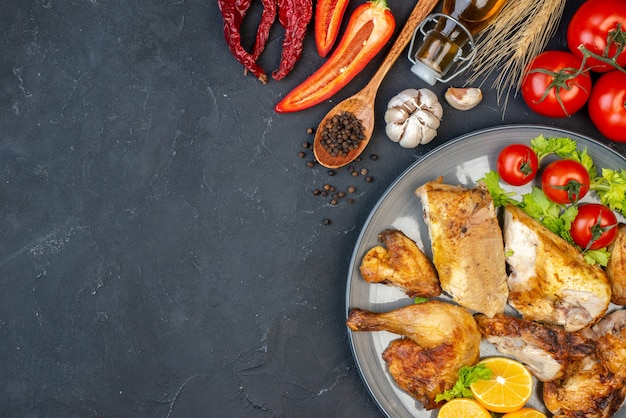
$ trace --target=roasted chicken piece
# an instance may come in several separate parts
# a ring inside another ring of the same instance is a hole
[[[626,309],[619,309],[608,314],[592,327],[588,328],[583,331],[584,335],[595,340],[597,345],[600,358],[609,371],[616,375],[619,380],[626,384]]]
[[[491,196],[483,185],[471,189],[453,185],[443,184],[441,178],[436,181],[429,182],[419,187],[415,192],[423,204],[425,221],[428,225],[434,264],[437,269],[442,290],[449,294],[454,301],[467,308],[491,316],[504,311],[508,294],[506,279],[506,268],[502,235]]]
[[[517,207],[507,206],[504,213],[504,238],[508,264],[511,271],[508,278],[509,296],[509,303],[526,319],[563,326],[566,331],[576,331],[594,323],[604,315],[610,303],[611,291],[608,278],[602,267],[589,265],[584,259],[580,251],[552,232]]]
[[[585,329],[581,333],[596,342],[597,350],[587,356],[568,365],[565,375],[560,379],[544,384],[543,398],[547,408],[558,417],[611,417],[623,405],[626,394],[626,310],[618,310],[608,314],[593,326]]]
[[[557,418],[611,418],[620,408],[624,401],[625,391],[623,383],[612,373],[608,370],[595,352],[589,355],[568,364],[563,377],[543,384],[543,398],[546,408]]]
[[[618,228],[615,240],[608,248],[611,254],[606,268],[606,272],[610,282],[612,293],[611,300],[614,304],[621,305],[626,305],[626,224],[621,224]]]
[[[436,408],[435,396],[451,388],[455,384],[458,377],[458,371],[461,367],[475,364],[479,360],[481,335],[472,314],[464,308],[454,304],[435,300],[431,300],[423,303],[410,305],[384,313],[376,313],[356,308],[350,311],[347,321],[348,327],[354,331],[387,331],[408,337],[392,341],[383,354],[384,359],[393,378],[399,387],[414,397],[427,409]]]
[[[491,343],[502,353],[515,358],[526,365],[534,376],[540,381],[545,382],[559,378],[563,376],[568,363],[594,353],[596,349],[595,341],[586,337],[580,332],[565,332],[562,327],[554,325],[544,324],[504,314],[499,314],[492,318],[478,313],[475,317],[479,329],[486,340]]]
[[[401,231],[393,229],[388,229],[379,234],[379,241],[385,245],[375,246],[366,253],[360,266],[361,275],[367,282],[388,284],[400,288],[410,297],[434,297],[440,295],[441,291],[437,274],[431,262],[415,243]]]

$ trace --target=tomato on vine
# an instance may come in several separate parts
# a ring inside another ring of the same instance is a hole
[[[586,55],[586,67],[595,72],[606,72],[621,66],[626,66],[626,2],[622,0],[588,0],[582,4],[573,16],[568,25],[567,32],[567,41],[568,47],[572,53],[582,59]]]
[[[522,97],[528,106],[535,112],[545,116],[556,117],[570,116],[582,108],[589,98],[592,86],[592,82],[588,72],[583,69],[582,60],[570,52],[553,50],[541,53],[532,60],[522,81],[521,88]]]
[[[560,159],[551,163],[544,168],[541,179],[541,186],[546,196],[555,203],[563,204],[576,203],[588,193],[590,185],[590,176],[586,167],[577,161],[568,159]]]
[[[535,178],[539,164],[537,155],[531,147],[524,144],[510,144],[501,150],[498,156],[497,165],[497,171],[501,179],[507,183],[514,186],[519,186],[527,184]]]
[[[592,90],[588,105],[589,116],[596,127],[602,134],[613,141],[626,142],[626,73],[616,70],[601,75],[596,82]]]
[[[576,244],[584,250],[594,250],[606,247],[614,241],[617,233],[617,219],[613,211],[604,205],[597,203],[588,203],[579,205],[578,209],[578,213],[572,222],[570,232],[572,238]]]

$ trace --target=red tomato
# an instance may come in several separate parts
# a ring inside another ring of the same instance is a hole
[[[596,128],[605,136],[613,141],[626,142],[626,74],[618,70],[615,70],[604,74],[598,78],[592,90],[588,106],[589,115]]]
[[[497,170],[501,179],[507,183],[514,186],[520,186],[528,183],[534,179],[538,168],[538,158],[532,148],[524,144],[511,144],[502,149],[498,157],[497,164]]]
[[[626,30],[626,0],[589,0],[583,3],[575,13],[568,25],[567,32],[567,41],[570,51],[582,59],[583,55],[579,48],[582,43],[588,50],[602,57],[607,44],[609,32],[617,28],[619,22],[622,26],[621,31]],[[596,72],[606,72],[615,68],[594,58],[589,58],[586,63],[587,67]],[[617,65],[626,66],[626,51],[622,51],[617,58]],[[616,53],[617,45],[611,41],[608,51],[608,57],[613,57]]]
[[[583,61],[568,51],[547,51],[538,55],[531,62],[522,81],[521,90],[522,96],[527,105],[535,112],[545,116],[556,117],[570,116],[582,108],[588,99],[592,85],[591,78],[587,72],[578,73]]]
[[[589,203],[587,204],[581,204],[578,209],[578,213],[571,225],[570,233],[574,242],[584,250],[593,250],[603,248],[612,243],[616,236],[617,232],[617,219],[614,213],[608,207],[598,203]]]
[[[587,194],[590,184],[590,176],[586,168],[580,163],[576,161],[567,159],[561,159],[550,163],[543,171],[541,181],[542,188],[547,197],[554,202],[561,204],[577,203],[583,197]]]

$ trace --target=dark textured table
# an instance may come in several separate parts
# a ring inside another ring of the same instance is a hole
[[[541,124],[569,129],[605,141],[590,122],[585,110],[569,118],[551,119],[532,114],[519,98],[512,97],[504,115],[488,82],[483,87],[485,99],[476,109],[463,113],[444,105],[444,120],[433,143],[407,151],[385,138],[381,121],[387,101],[401,89],[427,87],[409,72],[410,63],[403,54],[383,81],[376,104],[377,125],[374,139],[354,169],[367,169],[372,183],[341,168],[332,178],[320,165],[309,169],[310,153],[300,159],[301,143],[313,139],[307,132],[338,101],[364,86],[382,59],[383,53],[331,101],[296,114],[275,114],[273,105],[321,64],[309,29],[302,58],[288,78],[263,85],[244,71],[228,51],[222,32],[222,20],[215,1],[5,0],[0,17],[0,288],[0,417],[376,417],[382,415],[361,380],[352,357],[344,323],[346,278],[351,252],[367,216],[383,192],[401,172],[432,149],[463,133],[504,124]],[[269,72],[277,67],[283,33],[277,23],[259,63]],[[354,204],[341,200],[336,206],[311,192],[327,183],[342,190],[355,185]],[[399,31],[414,3],[390,0]],[[261,8],[255,5],[244,28],[244,42],[250,43]],[[551,48],[565,48],[563,27],[551,42]],[[561,27],[583,0],[569,1]],[[447,85],[432,87],[441,96]]]

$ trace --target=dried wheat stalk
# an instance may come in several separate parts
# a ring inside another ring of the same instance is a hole
[[[526,67],[535,56],[542,52],[550,38],[554,35],[561,17],[566,0],[509,0],[498,16],[482,33],[476,43],[477,51],[471,67],[473,74],[468,78],[468,83],[473,83],[481,77],[485,79],[496,69],[499,73],[492,86],[497,89],[499,104],[503,96],[505,109],[511,89],[515,88],[515,92],[519,91]]]

